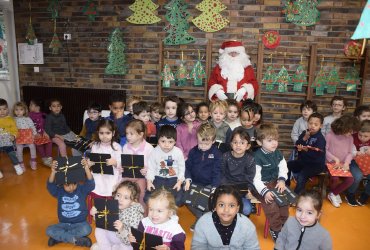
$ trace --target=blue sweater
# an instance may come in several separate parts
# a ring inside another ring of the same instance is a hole
[[[213,187],[219,187],[220,181],[222,154],[215,145],[212,145],[210,149],[206,151],[200,150],[197,145],[191,149],[185,164],[186,164],[185,177],[186,179],[190,178],[193,183],[205,186],[210,185]]]
[[[118,119],[115,119],[113,114],[111,113],[109,117],[107,117],[107,119],[113,121],[115,124],[120,137],[121,138],[125,137],[126,133],[125,128],[126,130],[126,125],[129,124],[127,123],[133,119],[132,116],[125,115],[122,117]]]
[[[56,197],[58,201],[58,214],[59,222],[64,223],[77,223],[86,221],[86,217],[88,214],[88,210],[86,204],[86,198],[89,193],[95,188],[95,183],[93,179],[92,180],[88,180],[82,185],[77,184],[77,188],[73,193],[69,193],[65,191],[63,186],[59,186],[54,183],[47,182],[47,188],[49,192],[52,196]]]
[[[161,119],[156,123],[155,122],[157,134],[158,135],[159,130],[161,126],[165,125],[169,125],[174,127],[175,129],[181,122],[179,118],[178,118],[174,120],[168,120],[166,117]]]
[[[304,141],[303,138],[306,132],[307,131],[303,131],[296,142],[296,145],[299,145],[315,147],[320,149],[322,151],[317,151],[309,149],[308,151],[303,151],[298,152],[298,160],[304,162],[305,164],[314,165],[318,167],[322,167],[326,165],[325,164],[326,141],[324,137],[320,131],[313,135],[311,135],[307,141]]]

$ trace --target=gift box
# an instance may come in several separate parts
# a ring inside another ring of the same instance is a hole
[[[365,155],[361,155],[357,156],[354,158],[359,167],[363,174],[365,176],[370,174],[370,155],[366,154]]]
[[[134,250],[148,250],[155,249],[156,245],[157,246],[163,245],[163,240],[161,236],[159,236],[143,232],[142,232],[139,230],[132,227],[131,228],[131,234],[135,237],[136,241],[135,243],[131,243],[132,246]]]
[[[329,171],[331,176],[346,177],[352,177],[352,175],[350,171],[344,171],[343,169],[336,166],[335,165],[334,163],[327,163],[326,165]]]
[[[186,205],[189,205],[202,211],[208,211],[209,203],[209,198],[211,194],[212,190],[210,187],[200,186],[202,185],[191,184],[189,190],[185,193],[184,197],[184,201]]]
[[[122,177],[131,178],[146,178],[141,174],[140,170],[144,168],[144,155],[121,154],[121,164],[123,168],[123,170]]]
[[[116,231],[116,230],[113,225],[116,220],[119,220],[119,213],[118,200],[113,199],[109,199],[95,198],[94,201],[94,205],[97,210],[97,212],[95,215],[96,228],[100,228],[105,229],[111,231]]]
[[[297,195],[292,191],[288,188],[286,186],[286,189],[281,193],[279,192],[277,188],[270,190],[274,195],[274,199],[278,205],[279,206],[288,206],[289,204],[293,204],[295,203],[297,199]]]
[[[52,141],[50,139],[46,134],[39,134],[39,136],[36,136],[34,139],[34,144],[37,145],[41,145],[46,144]]]
[[[71,131],[66,134],[62,135],[63,139],[66,141],[71,142],[75,142],[77,140],[78,136],[72,131]]]
[[[34,142],[33,136],[33,132],[31,128],[27,129],[18,129],[18,133],[16,139],[16,143],[19,144],[33,144]]]
[[[107,160],[111,158],[111,155],[109,154],[90,153],[88,155],[89,160],[95,164],[91,167],[92,172],[95,173],[106,174],[111,175],[115,174],[113,172],[113,166],[106,163]]]
[[[69,146],[83,153],[87,150],[90,149],[89,146],[91,144],[92,140],[89,140],[83,137],[79,136],[75,137],[77,138],[75,142],[74,142]]]
[[[80,156],[74,156],[72,157],[61,157],[57,158],[58,165],[56,174],[55,179],[57,185],[68,183],[76,183],[81,181],[85,181],[86,177],[85,170],[82,165],[81,163],[82,157]]]

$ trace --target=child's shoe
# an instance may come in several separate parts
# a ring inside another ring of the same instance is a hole
[[[336,198],[339,204],[341,204],[343,202],[339,193],[337,196],[336,194]]]
[[[48,246],[50,247],[55,245],[62,242],[59,241],[54,239],[55,238],[49,237],[48,242]]]
[[[26,170],[24,163],[19,163],[19,165],[24,173]]]
[[[35,160],[31,160],[30,162],[31,168],[32,170],[36,170],[37,168],[37,162]]]
[[[4,178],[3,177],[3,175],[1,171],[0,172],[0,179]]]
[[[340,204],[337,199],[336,195],[334,195],[331,191],[328,195],[328,198],[330,202],[331,202],[334,207],[339,208],[340,206]]]
[[[358,200],[357,199],[357,203],[361,206],[365,206],[367,202],[369,196],[364,192],[363,192],[360,196]],[[367,185],[369,185],[368,183]]]
[[[46,157],[42,158],[42,160],[43,164],[49,167],[51,167],[52,161],[52,157]]]
[[[80,237],[82,238],[77,238],[75,242],[75,244],[76,246],[91,247],[92,243],[90,239],[91,238],[85,237]]]
[[[91,246],[90,250],[99,250],[99,247],[97,243],[95,243]]]
[[[351,194],[347,193],[349,194],[345,195],[345,200],[347,201],[348,205],[352,206],[353,207],[357,207],[358,205],[357,200],[356,202],[355,195],[353,194]]]
[[[16,164],[18,165],[14,165],[14,169],[15,169],[17,175],[22,175],[24,172],[21,166],[19,165],[21,164]]]

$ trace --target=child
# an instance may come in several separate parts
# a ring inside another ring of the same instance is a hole
[[[343,113],[347,106],[347,102],[345,98],[340,96],[334,96],[331,100],[330,104],[332,109],[332,114],[324,118],[323,128],[320,130],[322,130],[322,134],[325,136],[330,132],[331,128],[331,123],[336,119],[342,116]]]
[[[189,152],[189,156],[185,163],[186,168],[185,173],[186,182],[184,190],[188,191],[191,183],[202,186],[208,186],[214,189],[219,186],[220,182],[222,154],[214,144],[216,135],[216,130],[213,126],[208,123],[203,123],[197,131],[197,139],[198,145],[194,146]],[[190,206],[188,206],[189,209],[196,217],[198,220],[203,214],[203,212]],[[191,229],[194,229],[195,224],[191,225]]]
[[[15,117],[16,124],[18,129],[18,135],[16,139],[17,155],[18,161],[24,172],[25,168],[23,161],[23,147],[29,147],[30,151],[31,158],[30,165],[32,170],[37,170],[36,155],[36,148],[34,142],[34,137],[37,133],[33,122],[29,116],[28,118],[28,109],[25,103],[21,102],[18,102],[14,104],[13,110],[13,114]]]
[[[120,183],[112,194],[115,199],[118,200],[119,210],[119,220],[114,221],[114,226],[117,231],[118,232],[114,232],[100,228],[95,228],[95,235],[97,242],[91,248],[91,250],[118,249],[125,250],[133,249],[130,244],[129,237],[131,227],[138,228],[139,222],[143,219],[143,215],[144,209],[138,201],[140,192],[139,186],[134,182],[126,180]],[[96,216],[97,210],[94,206],[89,213],[93,216]]]
[[[353,157],[352,153],[353,141],[352,132],[356,129],[358,121],[353,116],[349,115],[345,115],[333,121],[331,125],[331,131],[325,136],[326,142],[326,162],[334,162],[337,167],[341,168],[345,171],[350,171],[349,166],[351,162]],[[340,195],[341,193],[351,186],[354,181],[353,177],[346,177],[330,176],[330,191],[328,195],[328,198],[334,206],[338,208],[342,202]],[[341,179],[343,182],[339,184],[338,183]]]
[[[199,121],[195,119],[196,115],[192,105],[188,103],[184,103],[179,106],[178,111],[178,116],[181,120],[183,122],[176,127],[177,133],[177,137],[176,146],[183,152],[185,161],[188,157],[189,151],[195,146],[197,145],[197,138],[196,134],[198,129],[200,125]]]
[[[45,120],[46,114],[41,111],[41,107],[43,107],[43,102],[39,100],[34,99],[30,101],[29,108],[29,116],[32,120],[36,128],[37,133],[34,138],[34,143],[36,146],[36,151],[38,152],[42,159],[43,164],[50,167],[52,162],[52,143],[49,137],[45,131],[44,130]]]
[[[295,217],[289,217],[287,221],[284,225],[275,245],[274,250],[297,249],[309,249],[332,250],[332,240],[328,231],[319,224],[319,219],[322,212],[322,204],[323,204],[321,196],[317,191],[305,191],[299,195],[297,202]]]
[[[238,104],[234,99],[228,99],[227,102],[228,106],[226,118],[225,122],[230,126],[231,130],[233,130],[237,127],[241,126],[239,115],[240,112]]]
[[[294,146],[295,145],[298,138],[302,133],[302,132],[307,130],[308,126],[308,119],[311,114],[317,112],[317,105],[313,102],[309,100],[305,100],[300,106],[300,109],[302,116],[295,121],[291,134],[291,138],[293,142]]]
[[[97,103],[92,103],[87,109],[88,118],[84,121],[84,124],[81,131],[79,135],[89,140],[93,140],[93,134],[94,136],[99,122],[102,118],[101,115],[102,109],[101,105]]]
[[[324,137],[321,132],[322,123],[324,118],[320,113],[314,113],[309,116],[308,121],[308,129],[302,132],[296,142],[298,153],[298,160],[288,161],[288,170],[289,168],[288,178],[286,182],[286,186],[290,186],[290,178],[291,172],[295,173],[297,177],[297,184],[294,192],[298,194],[304,190],[307,180],[312,177],[319,174],[325,170],[325,154],[326,142]]]
[[[253,107],[254,113],[254,117],[253,126],[257,128],[258,127],[263,123],[263,110],[262,106],[258,103],[255,103],[255,101]]]
[[[47,116],[45,122],[45,131],[52,140],[53,143],[57,144],[59,151],[61,157],[67,157],[67,151],[65,142],[64,141],[66,137],[70,140],[76,136],[67,125],[65,117],[61,112],[62,106],[61,102],[57,99],[52,99],[50,102],[49,109],[51,111]]]
[[[173,195],[168,191],[162,188],[158,188],[158,190],[154,191],[149,198],[148,202],[147,202],[149,210],[148,217],[144,218],[139,224],[138,229],[142,232],[157,235],[163,237],[163,245],[159,246],[156,246],[156,249],[166,250],[168,249],[185,250],[185,243],[186,235],[180,224],[178,222],[178,217],[176,214],[177,209]],[[130,233],[130,242],[136,242],[135,237]]]
[[[370,120],[370,107],[365,105],[363,105],[356,107],[356,109],[354,111],[354,117],[355,117],[361,122],[365,120]]]
[[[243,103],[241,108],[240,119],[241,125],[249,135],[252,147],[253,148],[254,148],[256,141],[256,129],[254,125],[253,126],[254,118],[254,106],[253,102],[251,102],[247,100],[247,101]]]
[[[153,122],[150,121],[150,117],[149,108],[147,103],[143,101],[141,101],[134,104],[133,105],[133,115],[134,119],[137,119],[143,121],[146,127],[146,136],[149,137],[155,137],[156,135],[156,127]]]
[[[181,185],[184,180],[185,166],[185,162],[182,151],[177,147],[175,146],[176,142],[176,129],[169,125],[163,125],[159,131],[158,136],[158,146],[156,146],[149,156],[148,161],[148,170],[146,175],[147,185],[147,191],[144,200],[145,202],[153,189],[158,189],[162,187],[172,191],[175,197],[177,206],[182,203],[182,194]]]
[[[11,161],[13,165],[17,175],[22,175],[24,171],[20,165],[15,151],[14,142],[16,138],[18,132],[17,127],[15,121],[9,114],[8,104],[6,100],[0,98],[0,152],[6,152]],[[0,179],[4,177],[0,170]]]
[[[246,130],[241,127],[237,127],[233,132],[231,136],[231,141],[230,145],[232,150],[223,154],[222,162],[221,167],[221,184],[225,185],[230,184],[245,184],[246,188],[250,190],[254,190],[253,183],[253,179],[256,173],[256,167],[255,162],[253,156],[250,151],[251,145],[250,138]],[[250,200],[244,197],[242,198],[243,205],[243,214],[249,216],[252,210],[252,206]]]
[[[350,206],[358,206],[356,205],[364,206],[367,200],[370,193],[370,185],[368,182],[365,186],[365,190],[361,194],[358,200],[356,201],[355,195],[361,182],[363,179],[363,174],[355,160],[352,160],[350,166],[350,170],[354,180],[353,184],[348,188],[345,198],[347,202]],[[353,151],[353,156],[359,156],[359,157],[370,154],[370,119],[362,121],[360,130],[356,133],[353,134],[353,141],[355,148],[354,153]],[[370,180],[369,174],[366,179]]]
[[[282,153],[277,149],[279,136],[277,128],[272,123],[264,123],[257,130],[257,137],[258,143],[262,146],[255,152],[254,156],[256,164],[256,173],[253,182],[258,194],[255,195],[260,202],[270,225],[270,233],[274,241],[277,239],[283,225],[287,219],[289,214],[289,206],[281,206],[280,208],[274,200],[274,196],[270,190],[276,188],[279,192],[283,192],[285,189],[285,182],[287,179],[287,164]]]
[[[226,101],[217,100],[219,101],[212,102],[210,105],[211,119],[209,123],[216,128],[216,144],[220,145],[222,143],[229,143],[230,141],[231,132],[232,132],[230,127],[224,120],[227,110],[228,106]],[[225,152],[229,149],[227,148],[226,148],[222,150]]]
[[[47,189],[51,195],[57,198],[58,202],[58,213],[59,223],[49,226],[46,231],[46,234],[50,237],[48,241],[48,246],[52,246],[58,243],[64,242],[67,243],[71,243],[78,246],[89,247],[91,246],[91,240],[87,237],[91,232],[91,227],[86,220],[86,216],[88,215],[88,210],[86,204],[86,196],[95,188],[95,183],[89,168],[86,164],[84,167],[87,179],[83,185],[76,183],[67,183],[60,187],[55,184],[55,178],[57,165],[57,161],[52,161],[51,172],[47,182]]]
[[[196,112],[198,120],[202,123],[207,123],[210,117],[209,107],[207,103],[206,102],[202,102],[198,104],[196,108]]]
[[[123,146],[126,142],[125,132],[125,128],[127,124],[131,119],[132,121],[132,116],[124,115],[125,101],[124,103],[125,99],[122,94],[116,94],[118,93],[111,95],[109,99],[109,107],[111,112],[109,117],[106,119],[113,121],[115,124],[117,129],[118,135],[118,142]]]
[[[199,219],[195,227],[194,235],[192,239],[191,249],[253,249],[257,250],[260,249],[255,226],[247,217],[242,214],[243,206],[242,200],[238,191],[232,186],[228,185],[226,186],[222,185],[216,189],[211,199],[211,205],[212,211],[205,214]]]
[[[141,101],[142,101],[142,97],[138,96],[130,96],[127,101],[127,103],[126,107],[128,112],[129,112],[128,116],[132,116],[134,114],[133,111],[133,105]]]
[[[174,127],[175,128],[177,127],[180,122],[180,121],[177,115],[177,110],[180,104],[180,99],[176,96],[169,96],[164,98],[164,107],[165,117],[159,120],[156,125],[157,132],[157,134],[161,126],[165,125],[169,125]]]
[[[155,102],[150,105],[150,120],[154,123],[156,124],[162,117],[164,112],[163,111],[163,107],[160,102]]]
[[[140,170],[141,174],[145,176],[147,172],[148,166],[148,158],[150,154],[153,150],[153,146],[145,140],[146,136],[145,127],[144,123],[140,120],[132,120],[127,124],[126,128],[127,144],[123,147],[122,152],[123,154],[144,155],[144,168]],[[146,188],[146,180],[143,178],[124,178],[137,183],[140,188],[140,194],[139,201],[145,209],[146,206],[143,200]]]

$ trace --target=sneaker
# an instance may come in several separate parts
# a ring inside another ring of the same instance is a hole
[[[339,193],[337,196],[336,194],[336,198],[339,204],[341,204],[343,202]]]
[[[95,243],[91,246],[90,250],[99,250],[99,247],[97,243]]]
[[[90,239],[91,238],[85,237],[80,237],[82,238],[77,238],[75,242],[75,244],[76,246],[91,247],[92,243]]]
[[[21,164],[16,164],[18,165],[14,165],[14,169],[15,169],[17,175],[22,175],[24,172],[21,166],[19,165]]]
[[[37,168],[37,162],[35,160],[31,160],[30,162],[31,168],[32,170],[36,170]]]
[[[347,194],[346,196],[345,194],[345,199],[348,204],[349,205],[353,207],[357,207],[358,205],[357,200],[356,202],[355,195],[353,194]]]
[[[369,196],[364,192],[360,195],[360,196],[358,200],[357,199],[357,203],[361,206],[365,206],[367,202]]]
[[[22,169],[23,172],[27,171],[26,170],[24,163],[19,163],[19,165]]]
[[[328,197],[329,201],[331,202],[334,207],[339,208],[340,206],[340,204],[336,198],[336,194],[335,196],[332,192],[330,192],[327,197]]]
[[[1,171],[0,172],[0,179],[4,178],[3,177],[3,175]]]
[[[48,242],[48,246],[50,247],[55,245],[59,243],[60,243],[62,242],[54,239],[55,238],[49,237]]]
[[[42,161],[45,166],[51,167],[52,161],[52,157],[45,157],[41,159],[43,160]]]
[[[269,229],[270,234],[274,242],[276,242],[277,239],[280,232],[281,231],[274,231],[271,229]]]

